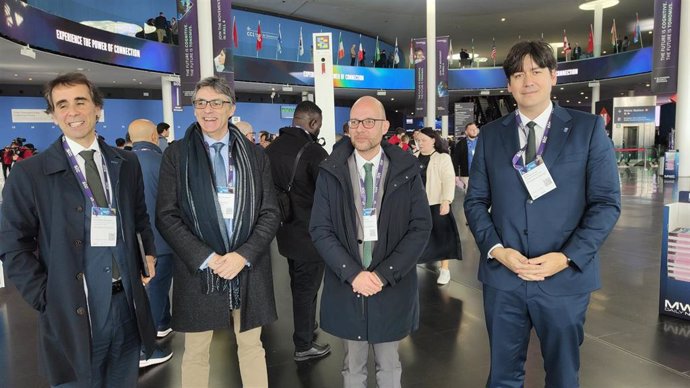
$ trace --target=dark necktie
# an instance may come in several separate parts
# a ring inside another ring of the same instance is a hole
[[[225,144],[221,142],[217,142],[211,145],[215,152],[212,162],[215,176],[216,186],[221,187],[228,187],[228,178],[224,160],[222,159],[221,151]]]
[[[85,172],[87,183],[92,192],[97,206],[100,207],[108,207],[108,203],[105,194],[103,186],[94,158],[95,150],[82,150],[79,154],[85,161]],[[115,259],[113,256],[112,263],[112,278],[116,280],[120,278],[120,273]]]
[[[536,157],[536,139],[535,130],[536,122],[530,121],[525,125],[529,128],[529,132],[527,138],[527,146],[525,154],[525,164],[528,164],[533,161]]]
[[[365,185],[365,208],[373,208],[374,194],[372,170],[373,164],[371,163],[364,163],[365,177],[364,181]],[[363,241],[363,255],[362,259],[364,268],[368,268],[371,263],[372,259],[372,241]]]

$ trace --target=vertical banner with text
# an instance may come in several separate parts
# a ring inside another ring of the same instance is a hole
[[[199,50],[198,21],[197,9],[194,1],[190,0],[184,14],[179,20],[179,47],[180,75],[183,99],[183,104],[187,104],[191,105],[191,97],[196,83],[200,78]]]
[[[426,117],[426,100],[427,96],[426,87],[426,58],[427,46],[425,38],[416,38],[412,40],[413,58],[415,73],[415,117]]]
[[[448,77],[449,62],[448,60],[449,44],[450,36],[446,36],[442,37],[437,37],[436,44],[436,58],[437,62],[436,71],[436,116],[444,116],[449,114],[448,106],[449,104]]]
[[[179,112],[183,111],[182,102],[182,96],[181,85],[180,81],[171,81],[171,90],[172,110],[175,112]]]
[[[216,77],[225,78],[230,85],[234,85],[234,72],[232,43],[232,19],[231,0],[212,0],[213,42],[214,68]]]
[[[653,41],[653,57],[652,80],[651,88],[653,93],[675,93],[677,88],[677,77],[678,55],[680,28],[680,14],[681,0],[655,0],[654,22],[655,30]]]

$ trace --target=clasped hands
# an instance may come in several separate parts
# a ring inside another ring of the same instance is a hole
[[[527,281],[542,281],[551,276],[552,276],[568,267],[568,261],[566,256],[560,252],[551,252],[535,258],[527,258],[519,252],[511,248],[504,248],[498,247],[491,251],[492,256],[513,272],[517,274],[520,279]]]
[[[374,272],[366,271],[362,271],[356,276],[352,282],[352,286],[353,292],[369,297],[374,295],[381,291],[383,287],[383,283],[380,279]]]
[[[242,256],[236,252],[231,252],[224,255],[215,254],[208,263],[209,268],[216,274],[222,278],[230,280],[235,278],[239,273],[246,266],[247,260]]]

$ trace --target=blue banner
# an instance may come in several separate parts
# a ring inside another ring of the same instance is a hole
[[[680,31],[680,14],[681,0],[655,0],[655,4],[654,21],[655,31],[653,39],[654,58],[652,76],[651,90],[656,94],[663,93],[675,93],[677,88],[677,78],[678,54]]]

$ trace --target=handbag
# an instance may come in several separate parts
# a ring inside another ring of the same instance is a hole
[[[306,142],[300,149],[294,162],[290,179],[286,188],[281,187],[275,184],[274,185],[276,189],[276,195],[281,218],[281,224],[289,223],[293,218],[293,214],[289,192],[290,193],[296,173],[297,166],[302,155],[305,150],[312,142]]]

